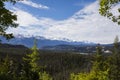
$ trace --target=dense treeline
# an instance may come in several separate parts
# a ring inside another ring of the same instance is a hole
[[[76,74],[72,73],[74,74],[71,74],[71,80],[119,80],[120,78],[120,66],[119,68],[120,64],[120,52],[119,48],[120,50],[119,40],[117,36],[114,43],[114,48],[112,53],[111,55],[107,57],[103,56],[102,49],[99,45],[97,48],[96,54],[94,59],[96,60],[93,61],[93,65],[90,71],[91,72],[85,72]]]
[[[76,73],[87,70],[86,67],[89,62],[89,56],[86,55],[76,54],[68,52],[59,52],[45,51],[39,50],[39,59],[40,57],[38,64],[41,65],[39,66],[43,68],[39,69],[42,71],[40,72],[44,72],[44,71],[49,74],[51,75],[54,80],[69,80],[70,75],[72,72]],[[24,55],[32,52],[29,49],[25,48],[5,48],[7,47],[3,48],[1,47],[0,53],[1,52],[0,56],[3,60],[5,58],[7,54],[8,54],[12,61],[13,60],[14,60],[14,64],[19,64],[21,66],[22,63],[23,65],[23,59],[21,59],[27,55]]]
[[[1,47],[0,53],[0,80],[119,80],[120,76],[120,66],[119,68],[120,63],[119,60],[120,62],[119,56],[120,58],[120,47],[118,42],[118,38],[115,39],[114,47],[112,51],[112,54],[105,54],[102,52],[102,48],[99,44],[96,51],[96,54],[88,55],[76,54],[68,52],[57,52],[47,51],[37,50],[36,43],[30,51],[29,49],[24,47],[25,48],[20,47],[4,48]]]
[[[40,58],[41,56],[41,60],[40,62],[44,67],[45,65],[45,71],[49,72],[50,76],[51,74],[55,80],[69,80],[70,75],[72,72],[77,73],[82,71],[86,71],[87,70],[86,67],[89,62],[88,57],[89,56],[77,54],[65,53],[52,53],[52,52],[50,53],[46,52],[48,53],[44,52],[46,53],[41,53]]]
[[[0,80],[52,80],[52,79],[49,74],[48,75],[45,71],[41,71],[41,67],[38,62],[39,62],[39,54],[36,44],[36,40],[35,43],[33,47],[30,52],[33,52],[31,53],[24,54],[26,55],[23,57],[22,56],[20,62],[17,62],[17,59],[10,59],[10,57],[8,55],[4,58],[2,59],[1,57],[0,64]]]

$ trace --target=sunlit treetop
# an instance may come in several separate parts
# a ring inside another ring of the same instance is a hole
[[[120,15],[116,16],[112,13],[111,9],[115,6],[119,4],[120,0],[100,0],[100,7],[99,11],[102,16],[105,16],[112,20],[114,22],[118,23],[119,26],[120,24]],[[118,8],[118,12],[120,13],[120,8]]]

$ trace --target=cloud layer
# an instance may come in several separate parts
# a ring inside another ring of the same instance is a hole
[[[20,25],[21,26],[15,29],[9,29],[8,32],[12,32],[16,35],[21,34],[27,37],[32,36],[42,36],[49,39],[57,39],[57,40],[66,38],[72,41],[86,41],[100,43],[111,43],[113,42],[116,35],[120,36],[120,26],[119,26],[108,19],[104,17],[101,16],[98,11],[99,7],[99,5],[97,1],[87,6],[81,10],[77,12],[72,16],[69,18],[64,20],[58,21],[49,18],[45,18],[43,17],[38,18],[27,12],[19,9],[15,8],[15,12],[18,16],[18,22]]]
[[[31,6],[35,8],[42,9],[49,9],[49,7],[44,5],[35,3],[29,0],[22,0],[24,1],[19,1],[22,3],[26,5]]]

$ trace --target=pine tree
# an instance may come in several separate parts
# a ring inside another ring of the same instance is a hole
[[[28,59],[29,61],[30,66],[31,64],[31,69],[34,73],[35,72],[40,70],[39,64],[38,66],[39,62],[38,64],[40,58],[39,57],[39,53],[37,47],[37,41],[35,39],[34,44],[34,45],[32,49],[30,50],[32,50],[32,54],[30,54],[26,55],[30,58]]]
[[[112,54],[109,59],[109,69],[110,67],[109,72],[109,79],[112,80],[119,80],[120,78],[120,49],[119,51],[120,48],[118,36],[116,36],[114,43],[114,49]]]
[[[12,72],[11,68],[13,63],[12,64],[12,59],[11,61],[8,55],[7,55],[3,61],[2,63],[1,61],[0,68],[0,80],[12,80],[12,76],[14,75],[11,74]]]
[[[73,80],[109,80],[108,77],[108,69],[106,67],[106,61],[104,61],[104,58],[102,52],[102,47],[99,45],[98,44],[95,56],[95,60],[93,61],[93,65],[91,71],[88,73],[80,73],[76,75],[75,74],[71,74],[71,75],[70,79]]]
[[[39,53],[37,47],[37,42],[35,38],[34,42],[34,45],[31,50],[32,52],[32,53],[25,55],[27,56],[23,58],[24,62],[25,62],[24,67],[23,73],[25,73],[22,75],[26,75],[27,79],[28,77],[28,80],[34,80],[32,79],[37,80],[39,79],[40,66],[38,64],[40,58],[39,57]],[[24,76],[24,77],[25,77],[25,76]]]
[[[34,43],[34,45],[31,50],[32,50],[32,53],[31,54],[27,54],[25,58],[23,58],[24,62],[25,62],[23,72],[24,73],[22,78],[28,80],[51,80],[53,79],[49,76],[50,75],[45,72],[42,72],[40,71],[41,67],[39,64],[40,56],[39,57],[39,52],[37,48],[37,41],[35,38]]]
[[[95,59],[93,63],[93,68],[91,68],[97,71],[100,70],[100,71],[104,71],[106,68],[105,69],[106,65],[105,67],[106,62],[105,62],[102,50],[102,48],[99,44],[96,48],[98,48],[96,50]]]

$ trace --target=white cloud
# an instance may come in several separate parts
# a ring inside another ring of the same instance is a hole
[[[18,21],[20,25],[21,26],[28,26],[37,25],[39,21],[37,18],[30,14],[24,11],[20,10],[16,8],[14,8],[15,10],[15,14],[19,15],[18,16],[17,19],[18,17]]]
[[[81,0],[74,4],[75,6],[79,6],[84,7],[90,4],[91,2],[85,0]]]
[[[66,20],[56,21],[52,19],[48,18],[37,18],[31,14],[27,12],[17,9],[16,8],[16,13],[18,16],[18,22],[20,23],[20,27],[19,27],[15,29],[10,29],[8,30],[15,33],[13,34],[17,34],[16,35],[20,33],[21,34],[26,35],[43,36],[50,39],[61,39],[66,38],[75,41],[86,41],[100,43],[111,43],[113,42],[116,35],[118,35],[120,38],[120,26],[119,26],[115,23],[114,23],[110,20],[106,18],[101,16],[98,11],[99,5],[98,7],[98,2],[95,2],[87,6],[83,9],[75,13],[74,15],[67,19]]]
[[[35,3],[29,0],[24,0],[19,2],[21,2],[21,3],[31,6],[35,8],[42,9],[49,9],[49,7],[44,5]]]

